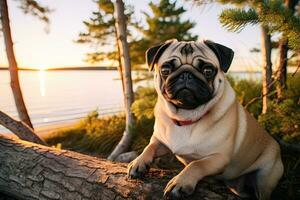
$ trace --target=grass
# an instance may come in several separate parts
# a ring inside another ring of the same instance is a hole
[[[102,156],[105,156],[110,153],[121,138],[125,127],[125,115],[118,115],[106,117],[99,119],[97,112],[91,112],[88,116],[73,127],[64,129],[58,130],[48,135],[46,139],[47,143],[53,146],[59,146],[64,149],[67,149],[86,153],[90,154],[94,154]]]

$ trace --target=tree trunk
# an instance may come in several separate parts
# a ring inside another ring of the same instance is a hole
[[[27,141],[36,143],[46,145],[45,141],[42,140],[39,136],[34,133],[33,129],[26,125],[25,123],[18,121],[15,120],[6,114],[1,111],[0,112],[0,124],[11,131],[21,139]]]
[[[122,139],[109,156],[108,159],[112,160],[116,159],[118,155],[126,151],[129,147],[132,137],[130,128],[133,126],[134,120],[133,114],[131,110],[131,106],[133,102],[133,91],[132,87],[131,68],[129,49],[127,41],[126,22],[126,17],[124,13],[124,4],[122,0],[118,0],[114,3],[115,11],[116,27],[119,45],[120,49],[121,61],[123,68],[124,66],[123,75],[125,83],[125,107],[126,121],[126,125],[124,133]]]
[[[262,113],[267,113],[268,95],[269,93],[271,88],[272,78],[272,71],[271,52],[272,49],[271,44],[271,37],[268,33],[268,28],[264,26],[262,26],[261,31],[262,31],[261,38],[262,62]]]
[[[123,71],[124,71],[122,66],[121,57],[120,46],[118,40],[117,30],[115,30],[115,35],[117,48],[118,64],[118,69],[120,77],[122,82],[122,86],[123,96],[125,96],[125,86],[124,82]]]
[[[277,95],[278,99],[282,99],[283,95],[283,91],[286,87],[287,69],[287,63],[288,45],[288,40],[286,39],[281,39],[280,43],[279,44],[279,64],[277,68],[277,71],[276,78],[278,82],[278,84],[276,85]]]
[[[7,0],[0,0],[0,11],[2,24],[2,28],[5,42],[6,52],[9,64],[9,69],[11,80],[11,86],[16,106],[20,120],[27,124],[29,127],[33,128],[32,124],[27,111],[23,98],[22,93],[19,82],[18,72],[18,68],[13,48],[13,45],[11,33],[9,21],[9,16],[8,11]]]
[[[69,151],[52,148],[20,140],[11,139],[0,136],[0,192],[18,199],[24,199],[29,200],[33,199],[46,200],[50,199],[75,200],[79,199],[86,200],[96,200],[105,199],[109,200],[116,199],[162,199],[163,190],[170,178],[175,175],[174,171],[164,171],[152,169],[144,180],[128,180],[127,175],[126,164],[116,163]],[[198,186],[194,195],[190,199],[208,199],[212,200],[231,199],[237,199],[222,183],[209,179],[204,179]]]
[[[287,59],[288,51],[288,40],[284,38],[283,37],[280,41],[279,46],[279,64],[277,68],[277,73],[276,78],[278,81],[277,88],[276,86],[278,100],[283,98],[283,90],[286,89],[287,69],[287,65],[288,57]],[[293,12],[294,14],[295,10],[295,6],[297,5],[298,1],[299,0],[285,0],[284,3],[286,8],[287,8]]]

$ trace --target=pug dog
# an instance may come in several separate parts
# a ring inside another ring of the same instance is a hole
[[[168,183],[164,191],[164,196],[171,198],[178,198],[192,194],[198,182],[205,177],[212,176],[225,181],[230,190],[242,197],[248,197],[250,192],[261,200],[270,199],[272,193],[283,173],[283,165],[281,160],[280,149],[278,144],[237,101],[235,93],[225,76],[231,64],[234,54],[233,50],[220,44],[205,40],[200,42],[171,40],[147,50],[146,54],[147,64],[155,73],[154,80],[158,98],[155,108],[155,119],[154,132],[148,145],[141,154],[128,165],[128,175],[132,178],[138,178],[147,171],[149,165],[156,158],[171,152],[185,165],[184,169]]]

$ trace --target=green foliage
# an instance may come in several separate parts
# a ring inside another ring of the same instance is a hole
[[[49,145],[65,149],[68,149],[86,153],[99,155],[105,157],[109,154],[118,143],[122,136],[125,128],[125,118],[123,114],[121,114],[114,116],[110,116],[98,119],[98,112],[91,112],[88,116],[73,127],[69,128],[62,129],[52,133],[45,139]],[[151,136],[153,132],[154,118],[146,118],[142,117],[135,121],[135,125],[132,128],[133,138],[133,142],[131,146],[131,150],[134,150],[140,153],[145,147],[149,142]]]
[[[268,112],[259,116],[259,121],[265,128],[268,132],[277,136],[288,142],[300,143],[300,106],[295,102],[291,99],[287,99],[283,101],[278,103],[276,100],[271,101],[268,105]]]
[[[258,1],[246,1],[224,0],[220,0],[219,3],[229,4],[233,4],[240,7],[238,8],[231,8],[223,10],[219,18],[221,23],[230,31],[238,32],[242,30],[245,26],[249,24],[254,25],[259,23],[269,28],[270,33],[278,32],[283,34],[283,37],[289,40],[289,46],[294,50],[298,51],[300,48],[300,19],[299,15],[295,15],[293,10],[299,1],[295,0],[291,0],[291,8],[287,8],[284,4],[282,0]],[[241,8],[242,5],[245,8]]]
[[[161,1],[157,4],[150,2],[149,5],[152,11],[153,15],[146,13],[145,14],[148,27],[143,33],[145,40],[153,45],[163,42],[169,39],[175,38],[179,40],[196,40],[198,36],[194,36],[189,32],[196,24],[188,20],[182,20],[182,15],[187,11],[182,7],[178,7],[176,1],[171,2],[170,0],[159,0]]]
[[[137,120],[136,121],[135,126],[133,129],[134,139],[132,144],[131,149],[134,150],[138,151],[140,154],[145,147],[149,142],[151,136],[153,132],[154,120],[154,107],[156,103],[157,99],[157,94],[154,88],[152,87],[140,87],[136,90],[135,95],[135,100],[132,106],[132,110]]]
[[[98,11],[92,13],[92,17],[88,20],[83,22],[85,26],[86,31],[79,33],[79,36],[76,42],[82,44],[88,44],[96,50],[90,53],[86,53],[86,61],[92,63],[96,63],[100,61],[107,60],[113,60],[117,61],[119,57],[118,55],[116,34],[114,12],[114,6],[111,0],[98,0],[94,2],[98,4]],[[139,26],[135,21],[133,17],[133,6],[125,6],[125,13],[127,20],[129,44],[135,42],[135,38],[133,38],[131,32]],[[134,62],[134,57],[132,54],[133,60]]]
[[[276,98],[269,102],[268,106],[268,113],[259,116],[259,121],[270,133],[279,137],[288,142],[293,142],[299,144],[300,142],[300,99],[300,74],[295,74],[297,75],[293,77],[289,76],[287,83],[287,87],[288,89],[284,91],[283,97],[284,101],[278,101]]]
[[[294,102],[299,104],[300,102],[300,73],[298,73],[293,76],[292,75],[288,75],[287,83],[287,90],[284,91],[284,98],[289,99],[293,99]]]
[[[130,50],[130,55],[133,68],[136,68],[140,65],[145,63],[145,59],[144,52],[151,46],[157,45],[159,43],[163,42],[168,39],[175,38],[179,40],[196,40],[198,36],[194,36],[189,32],[196,24],[188,20],[182,20],[180,16],[187,11],[182,7],[178,7],[176,2],[171,2],[168,0],[162,0],[157,4],[150,2],[149,5],[151,9],[151,13],[144,13],[146,17],[146,28],[142,27],[134,18],[133,11],[133,7],[126,5],[125,9],[127,20],[128,39]],[[86,54],[86,62],[94,63],[105,60],[118,60],[118,53],[116,40],[115,21],[113,13],[114,9],[112,1],[102,0],[95,1],[98,5],[98,11],[92,13],[92,17],[88,20],[83,22],[85,26],[86,31],[80,33],[78,39],[75,41],[78,43],[91,45],[95,51]]]
[[[45,23],[49,23],[49,18],[48,16],[50,12],[51,14],[51,10],[49,7],[45,6],[42,5],[35,0],[20,0],[19,3],[20,3],[19,8],[26,14],[30,14],[45,22]]]
[[[132,130],[133,134],[133,140],[131,146],[131,150],[138,151],[136,152],[141,153],[143,150],[148,144],[153,133],[154,122],[154,118],[149,118],[143,117],[137,120],[136,119],[135,125]]]
[[[61,143],[62,148],[67,149],[90,153],[94,153],[102,155],[106,155],[112,151],[114,147],[118,143],[122,136],[125,128],[125,119],[124,115],[121,115],[106,117],[99,119],[97,112],[91,112],[86,118],[81,121],[76,125],[74,127],[56,131],[47,138],[46,139],[47,143],[51,145],[55,145]]]
[[[253,25],[259,23],[259,21],[258,16],[255,10],[250,8],[251,9],[246,10],[238,8],[230,8],[232,9],[227,9],[222,12],[219,18],[220,21],[225,28],[230,31],[237,32],[241,31],[246,25]]]
[[[253,100],[255,98],[259,98],[261,94],[261,82],[259,81],[253,80],[239,79],[235,79],[229,76],[226,77],[229,81],[234,90],[235,90],[238,101],[244,106],[247,106],[247,110],[251,113],[253,114],[253,116],[257,117],[260,115],[262,107],[261,106],[261,100],[258,100],[253,103],[249,104],[249,102]]]
[[[135,98],[136,98],[132,106],[132,110],[134,114],[137,119],[144,119],[142,118],[152,119],[154,118],[154,114],[153,110],[157,100],[157,95],[155,89],[151,87],[139,87],[136,92]]]
[[[299,39],[300,31],[300,19],[299,15],[294,15],[294,12],[290,9],[286,8],[282,1],[280,0],[272,0],[274,1],[270,1],[257,3],[257,6],[260,10],[260,20],[264,25],[268,26],[271,32],[279,32],[283,33],[283,36],[289,40],[289,45],[292,49],[296,50],[300,50],[300,37]],[[294,6],[296,6],[298,1],[293,1]]]
[[[146,20],[146,28],[140,29],[142,36],[141,40],[137,41],[130,46],[131,50],[136,51],[135,57],[140,58],[140,63],[145,63],[145,59],[144,53],[149,47],[154,46],[161,43],[166,41],[166,40],[175,38],[179,40],[197,40],[198,36],[192,35],[190,32],[191,29],[195,27],[195,23],[188,20],[182,20],[182,16],[186,11],[184,8],[177,5],[177,1],[161,0],[156,4],[150,1],[149,6],[151,10],[151,13],[144,13]]]

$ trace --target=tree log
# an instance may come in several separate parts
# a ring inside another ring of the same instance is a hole
[[[61,150],[32,143],[17,139],[8,138],[4,136],[0,136],[0,192],[18,199],[37,199],[41,200],[48,199],[52,199],[75,200],[80,199],[84,200],[115,199],[162,199],[163,194],[163,190],[169,180],[175,175],[175,171],[151,169],[143,180],[129,180],[126,175],[126,164],[117,163],[66,150]],[[230,193],[226,187],[221,183],[214,180],[207,179],[200,182],[197,187],[195,194],[187,199],[207,199],[211,200],[228,199],[239,199]]]
[[[46,142],[42,139],[35,133],[33,129],[23,122],[22,121],[18,121],[14,119],[8,115],[1,111],[0,112],[0,125],[1,125],[13,132],[13,133],[21,139],[24,140],[31,142],[37,143],[39,144],[46,145]]]

